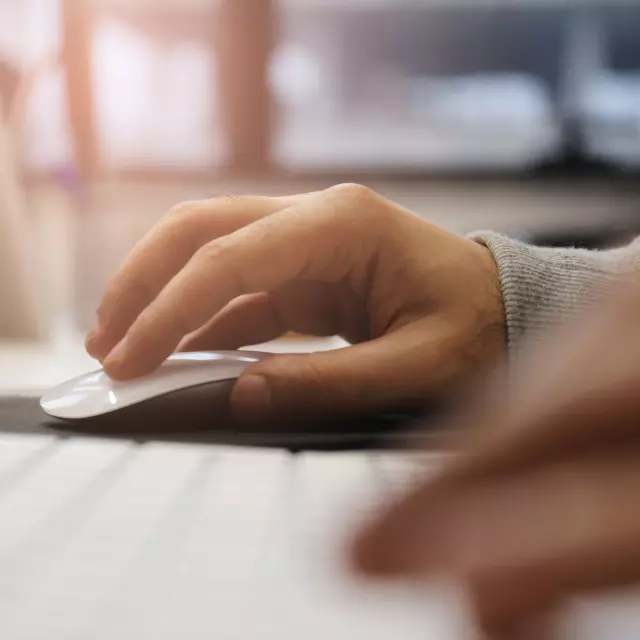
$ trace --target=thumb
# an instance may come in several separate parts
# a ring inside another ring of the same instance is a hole
[[[426,331],[415,331],[408,327],[403,330],[366,343],[333,351],[310,354],[273,356],[248,368],[235,385],[231,398],[231,405],[237,419],[244,424],[290,423],[304,419],[306,423],[334,417],[343,418],[392,409],[398,410],[411,408],[425,404],[431,391],[435,392],[444,385],[445,370],[439,366],[443,353],[441,336]]]

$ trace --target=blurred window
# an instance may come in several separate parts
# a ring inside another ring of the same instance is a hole
[[[218,89],[216,60],[211,41],[213,15],[209,10],[203,15],[190,12],[190,4],[169,3],[147,4],[127,16],[104,10],[97,22],[94,33],[93,58],[94,95],[101,162],[107,167],[122,169],[148,169],[201,170],[217,166],[224,159],[224,144],[218,121]],[[178,15],[179,20],[172,20],[172,15]]]
[[[18,75],[19,91],[11,97],[20,102],[10,105],[21,133],[25,162],[30,169],[43,170],[55,169],[67,164],[71,157],[71,144],[68,124],[66,87],[64,73],[58,59],[61,42],[60,0],[16,0],[0,3],[0,59],[14,68]]]

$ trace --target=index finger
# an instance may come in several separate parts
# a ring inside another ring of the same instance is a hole
[[[98,309],[98,326],[87,339],[87,349],[92,356],[102,361],[124,336],[142,310],[152,302],[171,279],[189,260],[197,250],[211,240],[228,234],[261,218],[273,214],[300,198],[225,197],[211,200],[184,203],[171,210],[156,227],[139,242],[109,284]]]

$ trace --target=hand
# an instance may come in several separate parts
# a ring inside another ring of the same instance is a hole
[[[110,284],[98,310],[98,323],[87,339],[87,352],[103,362],[108,375],[121,380],[149,374],[175,350],[208,350],[231,349],[263,343],[290,331],[321,336],[342,335],[355,347],[304,356],[276,356],[250,368],[236,385],[231,401],[239,417],[247,421],[317,417],[329,411],[345,414],[421,403],[429,393],[441,393],[496,362],[506,348],[505,326],[496,265],[488,249],[425,221],[359,185],[340,185],[322,192],[282,198],[240,197],[182,204],[172,210],[134,250]]]
[[[579,332],[574,329],[544,350],[517,385],[510,404],[487,411],[476,420],[487,428],[469,431],[459,459],[385,511],[356,537],[351,556],[358,570],[375,577],[448,574],[466,585],[482,628],[490,634],[512,632],[565,604],[570,597],[640,583],[640,286],[632,284]]]

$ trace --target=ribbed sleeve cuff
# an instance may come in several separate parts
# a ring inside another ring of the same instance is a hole
[[[637,241],[625,248],[605,251],[591,251],[580,249],[560,249],[535,247],[492,232],[471,233],[471,239],[485,246],[491,251],[498,266],[501,288],[505,310],[510,350],[520,346],[525,339],[529,340],[538,338],[550,329],[589,312],[598,301],[613,291],[621,275],[640,271],[640,242]]]

